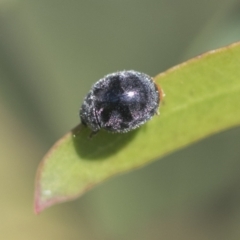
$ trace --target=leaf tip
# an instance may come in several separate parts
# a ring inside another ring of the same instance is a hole
[[[34,199],[34,213],[37,214],[41,213],[47,206],[48,208],[48,206],[47,202],[41,199],[41,193],[40,186],[36,186],[35,194]]]
[[[36,187],[36,189],[34,199],[34,212],[35,214],[39,214],[44,210],[49,207],[56,204],[56,203],[61,202],[61,199],[55,198],[54,197],[47,199],[42,198],[41,189],[38,187]]]
[[[60,196],[52,194],[52,191],[50,190],[42,189],[42,188],[39,182],[38,181],[35,188],[34,203],[34,213],[36,214],[40,214],[43,210],[59,203],[65,202],[77,198],[79,194],[71,196]]]
[[[35,199],[34,202],[34,212],[37,216],[42,210],[43,212],[44,207],[43,209],[41,202],[40,203],[39,199]]]
[[[40,174],[38,174],[38,176],[36,180],[35,190],[34,199],[34,212],[35,214],[39,214],[44,210],[49,207],[57,203],[59,200],[52,196],[51,197],[51,192],[50,190],[46,190],[44,191],[41,186],[39,179]]]

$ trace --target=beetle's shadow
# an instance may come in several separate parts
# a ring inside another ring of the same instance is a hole
[[[72,139],[75,149],[77,153],[82,159],[87,160],[103,160],[107,157],[116,153],[125,147],[138,133],[139,129],[137,129],[127,133],[111,133],[104,131],[100,131],[96,134],[91,137],[90,138],[91,130],[85,126],[80,124],[72,130]]]

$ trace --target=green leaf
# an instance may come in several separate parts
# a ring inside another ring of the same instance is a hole
[[[161,115],[156,117],[137,130],[124,134],[113,134],[101,131],[91,139],[88,138],[90,130],[83,126],[79,125],[55,144],[49,151],[40,164],[37,174],[35,196],[35,212],[37,213],[54,204],[76,198],[95,185],[110,177],[139,167],[151,162],[156,159],[216,132],[239,125],[240,119],[240,42],[230,46],[204,54],[171,69],[157,76],[155,80],[162,88],[166,95],[160,107]]]

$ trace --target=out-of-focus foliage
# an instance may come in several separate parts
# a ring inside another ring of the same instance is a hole
[[[2,212],[0,218],[0,239],[99,239],[197,239],[239,239],[240,205],[239,180],[240,130],[236,129],[214,136],[191,147],[177,152],[138,171],[110,180],[86,194],[78,201],[67,203],[49,210],[37,217],[33,213],[33,184],[35,172],[41,158],[57,138],[79,123],[78,110],[84,96],[94,82],[107,73],[125,69],[135,69],[153,76],[195,55],[240,40],[240,8],[237,0],[182,1],[96,1],[22,0],[0,1],[0,112],[1,116],[0,155],[1,162],[0,181]]]

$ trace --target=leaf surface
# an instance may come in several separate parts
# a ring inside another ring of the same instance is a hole
[[[153,161],[175,150],[179,149],[214,133],[239,125],[240,121],[240,43],[235,43],[227,47],[209,52],[177,66],[155,77],[155,81],[160,85],[166,95],[160,107],[161,115],[155,117],[141,128],[125,134],[113,134],[101,131],[91,139],[88,138],[91,130],[80,125],[60,139],[49,151],[41,162],[37,173],[35,191],[35,212],[38,213],[50,206],[57,203],[74,199],[96,184],[100,183],[110,177],[137,168]]]

